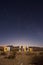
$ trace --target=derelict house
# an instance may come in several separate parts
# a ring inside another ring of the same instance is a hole
[[[29,51],[32,52],[34,52],[43,51],[43,48],[41,47],[29,47]]]
[[[13,51],[14,47],[15,46],[9,45],[4,47],[4,52]]]

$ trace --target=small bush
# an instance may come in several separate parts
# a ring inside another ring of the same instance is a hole
[[[4,53],[3,51],[0,55],[6,55],[5,51]]]
[[[22,53],[21,52],[17,52],[16,55],[22,55]]]
[[[14,59],[16,57],[16,53],[12,52],[8,52],[5,57],[6,58],[10,59]]]
[[[30,52],[26,52],[26,55],[35,55],[35,54]]]
[[[14,55],[10,55],[9,54],[8,59],[14,59],[15,58]]]

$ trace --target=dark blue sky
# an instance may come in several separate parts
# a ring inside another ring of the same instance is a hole
[[[11,44],[9,43],[14,44],[20,44],[18,43],[23,44],[35,45],[42,46],[43,44],[43,2],[38,1],[40,2],[36,1],[1,1],[0,4],[0,44]],[[22,41],[24,42],[21,42]]]

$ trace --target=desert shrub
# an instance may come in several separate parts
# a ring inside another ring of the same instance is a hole
[[[31,59],[30,64],[39,65],[43,65],[43,56],[39,55],[39,56],[34,55]]]
[[[12,55],[8,55],[10,56],[6,56],[3,58],[8,59],[14,59],[14,56]]]
[[[35,53],[27,52],[26,51],[26,55],[35,55]]]
[[[0,51],[0,56],[2,52],[3,51]]]
[[[3,53],[2,51],[0,55],[5,55],[7,54],[3,51]]]
[[[21,52],[17,52],[16,55],[22,55],[22,53]]]
[[[8,52],[4,58],[10,59],[14,59],[16,57],[16,53],[11,51],[12,52]]]
[[[24,54],[29,55],[30,55],[30,52],[27,52]]]
[[[12,52],[14,56],[15,56],[17,52],[15,51]]]

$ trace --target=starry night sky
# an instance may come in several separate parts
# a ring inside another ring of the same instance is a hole
[[[6,1],[4,1],[4,0],[0,2],[0,44],[13,44],[17,45],[18,43],[18,45],[25,44],[32,45],[43,46],[43,2],[42,2],[38,1],[40,2],[36,1],[21,1],[15,0],[17,1],[10,1],[12,0],[8,1],[10,0]]]

